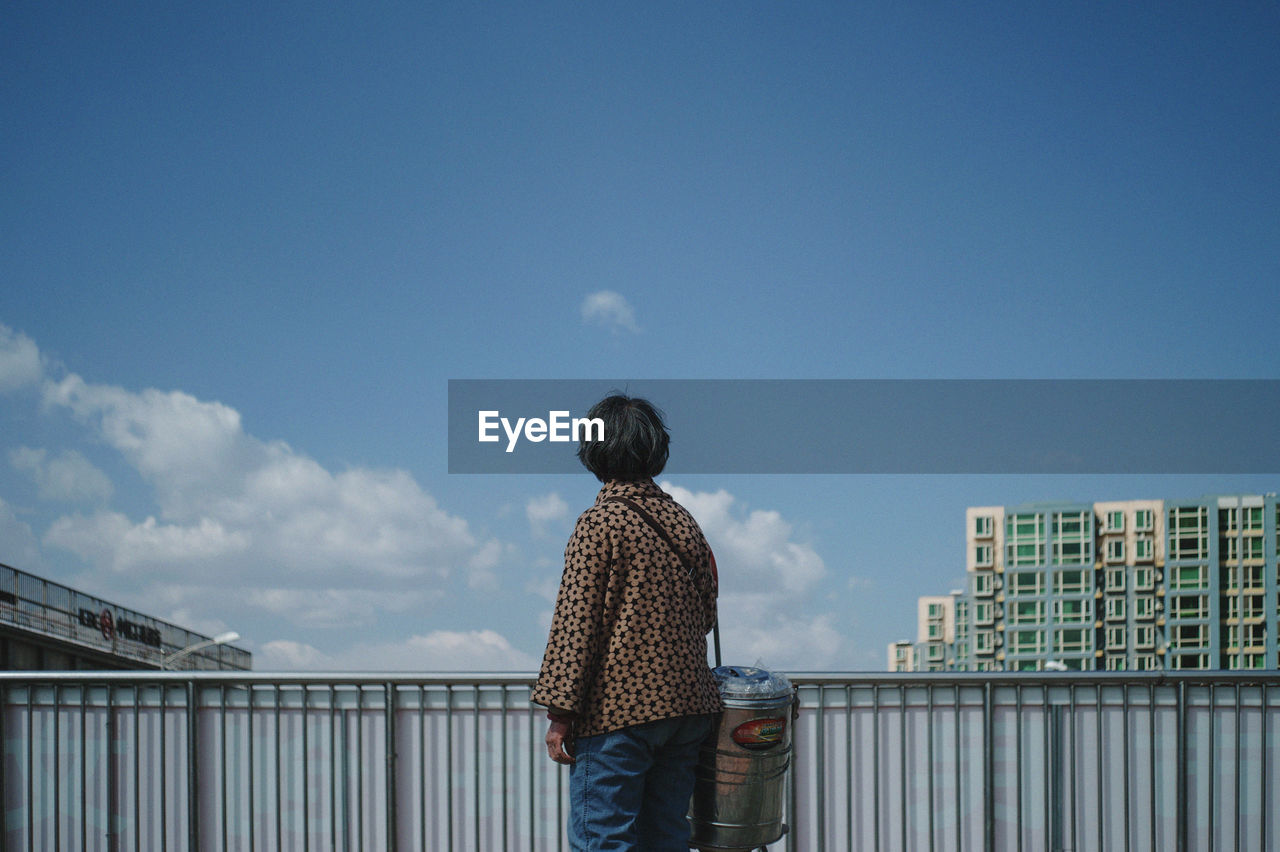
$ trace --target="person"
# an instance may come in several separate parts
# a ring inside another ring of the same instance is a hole
[[[551,760],[570,766],[569,840],[573,852],[687,852],[690,829],[686,816],[694,785],[694,768],[700,748],[722,706],[718,687],[707,661],[706,634],[715,626],[717,586],[713,557],[702,532],[690,513],[653,482],[666,465],[670,438],[660,412],[645,400],[614,394],[594,405],[587,416],[604,421],[603,439],[581,441],[578,458],[603,484],[594,503],[578,519],[565,551],[565,565],[544,657],[531,701],[548,708],[547,750]]]

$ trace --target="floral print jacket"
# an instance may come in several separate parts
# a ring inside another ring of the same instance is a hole
[[[706,634],[715,624],[717,587],[708,545],[693,516],[651,480],[640,482],[608,481],[600,491],[593,506],[580,516],[565,551],[565,565],[548,642],[531,701],[574,716],[574,735],[589,736],[670,717],[718,712],[722,708],[718,688],[707,662]],[[624,496],[642,506],[667,533],[685,557],[684,562],[634,509],[614,499]],[[685,561],[693,568],[692,576],[685,570]]]

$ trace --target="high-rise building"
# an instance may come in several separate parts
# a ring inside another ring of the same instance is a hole
[[[1277,529],[1280,519],[1275,494],[1209,497],[1198,500],[1147,500],[970,507],[966,512],[966,590],[947,597],[919,598],[919,633],[912,657],[913,670],[1042,670],[1277,669],[1280,614]]]

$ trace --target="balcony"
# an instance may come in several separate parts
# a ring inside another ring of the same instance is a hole
[[[4,744],[3,796],[5,848],[111,850],[562,850],[568,775],[542,754],[543,715],[528,704],[528,675],[449,675],[427,676],[41,672],[0,674],[0,722]],[[1280,675],[1274,672],[1068,673],[1031,674],[804,674],[795,676],[803,707],[796,731],[796,762],[786,794],[791,832],[774,850],[1280,849]]]

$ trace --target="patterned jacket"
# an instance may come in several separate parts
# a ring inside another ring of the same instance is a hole
[[[707,662],[706,634],[715,624],[717,586],[710,565],[710,550],[693,516],[650,480],[639,482],[608,481],[598,494],[594,505],[580,516],[566,548],[564,570],[541,671],[531,697],[533,702],[574,714],[574,735],[589,736],[665,718],[716,712],[722,709],[718,688]],[[608,499],[617,496],[627,497],[645,508],[667,532],[695,570],[692,577],[658,533],[629,506]]]

